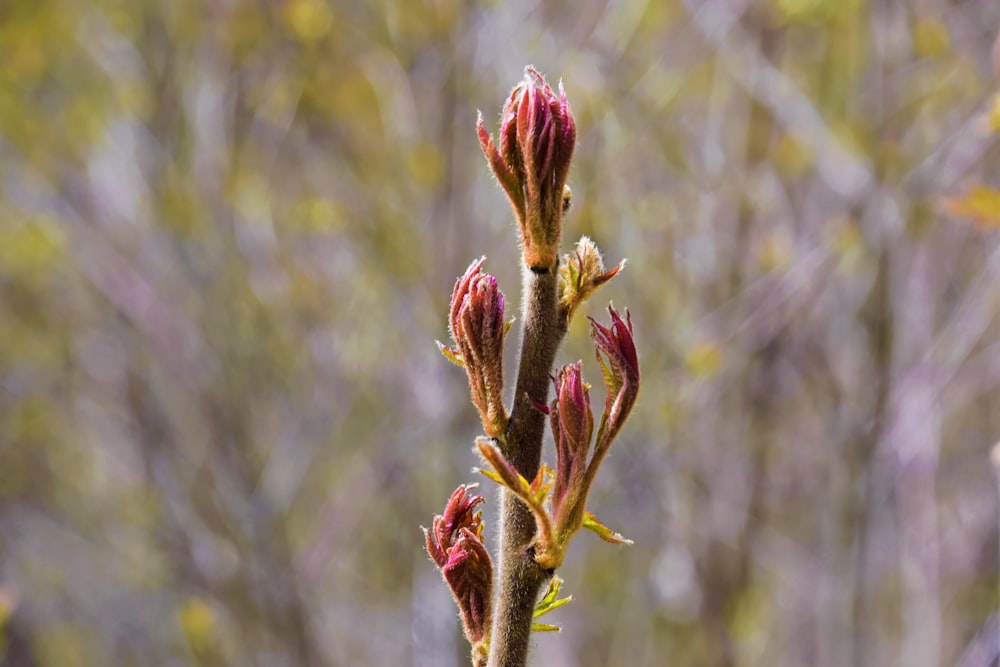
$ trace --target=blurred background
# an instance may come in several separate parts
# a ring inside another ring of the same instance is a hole
[[[474,481],[472,443],[480,428],[463,373],[439,356],[453,280],[483,253],[516,314],[520,280],[511,211],[481,156],[473,126],[479,108],[495,132],[500,106],[528,63],[565,85],[579,128],[564,248],[586,233],[600,245],[610,266],[627,256],[627,269],[582,310],[605,321],[608,300],[632,311],[644,379],[637,406],[598,478],[590,509],[636,542],[622,549],[581,533],[560,573],[575,601],[547,617],[564,631],[535,638],[532,664],[557,666],[684,665],[994,665],[999,645],[997,443],[1000,439],[1000,122],[993,48],[1000,8],[993,0],[593,0],[588,2],[267,0],[8,0],[0,3],[0,654],[3,666],[194,665],[466,665],[468,651],[447,589],[424,551],[421,531],[459,483]],[[605,400],[583,317],[574,322],[558,361],[583,360],[599,406]],[[488,539],[495,540],[495,490],[484,482]]]

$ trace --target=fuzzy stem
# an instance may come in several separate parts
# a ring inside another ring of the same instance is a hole
[[[502,453],[526,479],[534,479],[539,467],[546,417],[531,401],[543,404],[547,401],[551,370],[557,349],[567,329],[558,313],[557,294],[558,272],[554,266],[546,271],[526,270],[523,294],[523,330],[514,404]],[[554,573],[535,562],[533,544],[536,531],[535,519],[529,508],[506,489],[501,489],[501,543],[498,592],[491,635],[490,667],[525,667],[534,609],[541,587]]]

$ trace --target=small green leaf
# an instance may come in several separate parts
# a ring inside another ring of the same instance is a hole
[[[440,352],[450,361],[461,367],[466,366],[459,352],[453,348],[447,346],[439,341],[435,341],[436,344]]]
[[[532,623],[531,630],[537,632],[561,632],[561,627],[554,625],[542,623]]]
[[[573,600],[573,596],[568,596],[554,601],[543,609],[536,608],[534,617],[539,617],[563,606]]]
[[[561,586],[565,581],[555,574],[549,581],[547,588],[545,593],[536,605],[534,617],[542,615],[546,611],[538,611],[541,609],[547,609],[556,599]]]
[[[487,475],[491,479],[514,492],[517,496],[530,505],[532,501],[532,489],[529,483],[506,459],[500,451],[489,438],[477,437],[476,444],[479,452],[493,468],[495,475]]]
[[[538,618],[564,605],[572,600],[572,596],[557,599],[561,586],[564,582],[559,576],[553,576],[549,583],[545,593],[536,605],[533,614],[533,618]]]
[[[614,544],[635,544],[632,540],[625,538],[620,534],[613,531],[597,519],[595,515],[590,512],[586,512],[584,518],[583,527],[595,532],[601,539]]]
[[[495,482],[501,485],[504,485],[502,478],[496,473],[490,470],[479,468],[473,468],[473,472],[477,472],[485,476]]]

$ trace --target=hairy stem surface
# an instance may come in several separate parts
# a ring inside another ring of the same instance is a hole
[[[526,270],[523,294],[523,331],[514,403],[502,453],[526,479],[533,479],[539,468],[546,416],[532,403],[546,404],[555,354],[567,328],[558,315],[557,298],[558,270],[554,267],[544,273]],[[491,635],[490,667],[523,667],[526,663],[534,608],[541,586],[554,574],[535,563],[533,545],[536,529],[534,517],[528,507],[505,489],[501,489],[501,545],[498,594]]]

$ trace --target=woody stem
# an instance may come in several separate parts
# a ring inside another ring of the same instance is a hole
[[[525,269],[525,283],[522,297],[524,322],[514,403],[505,440],[501,444],[503,456],[527,479],[533,479],[539,469],[545,422],[545,416],[532,402],[543,404],[547,401],[551,370],[566,327],[558,313],[557,292],[558,276],[557,265],[545,271]],[[536,532],[536,522],[531,510],[512,493],[501,487],[501,542],[498,595],[491,634],[490,667],[525,667],[534,609],[541,587],[554,573],[535,562],[533,546]]]

